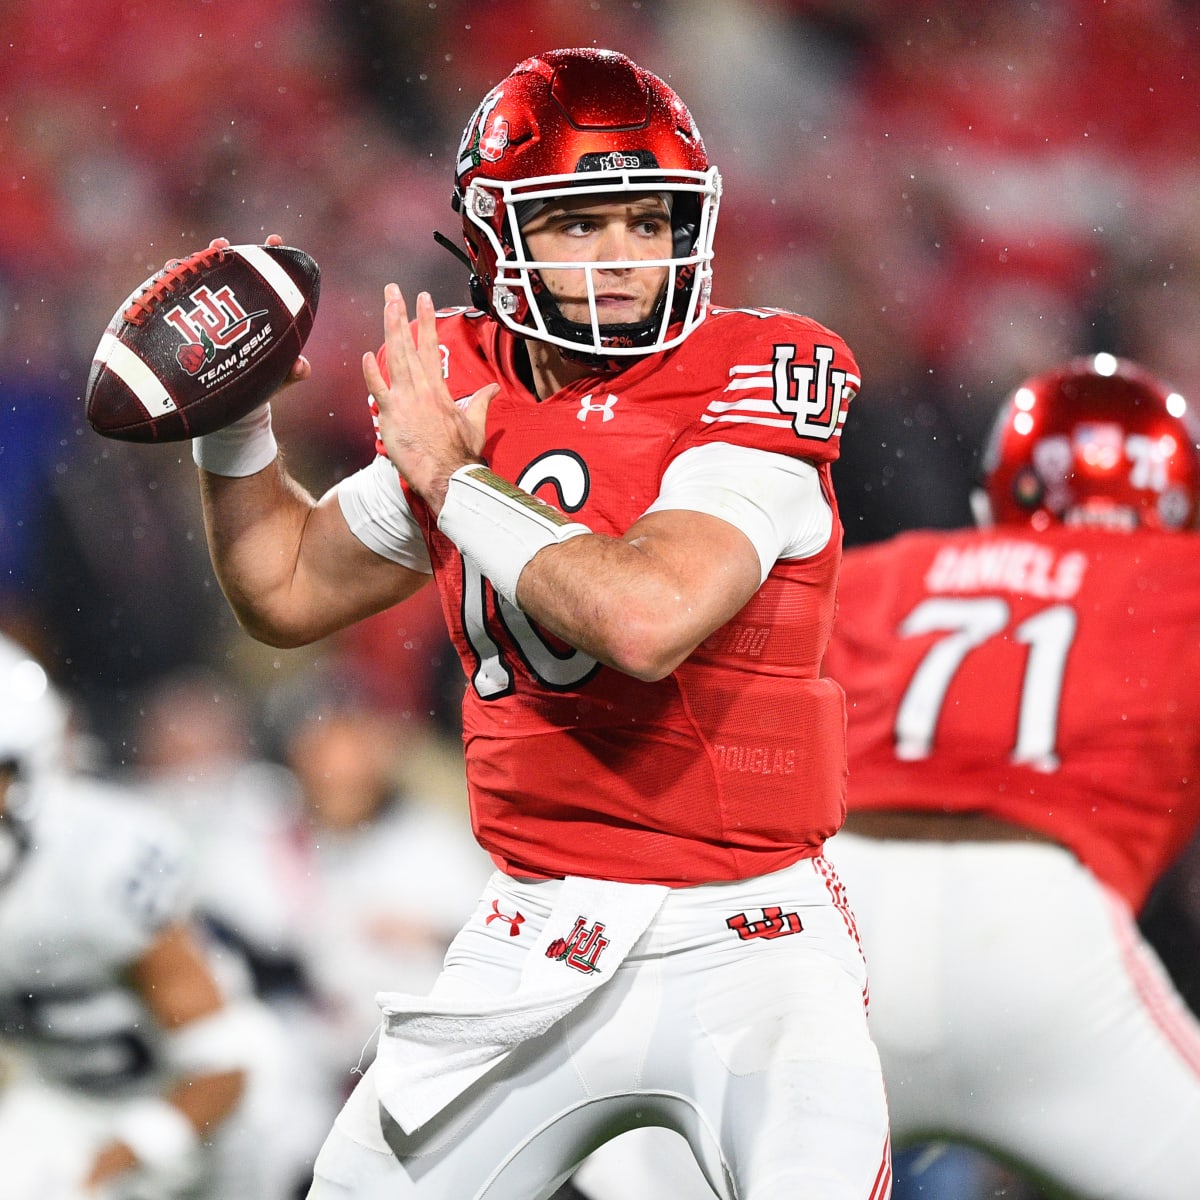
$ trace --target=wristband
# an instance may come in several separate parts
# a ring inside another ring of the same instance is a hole
[[[167,1064],[176,1073],[210,1073],[245,1070],[260,1059],[263,1046],[271,1044],[270,1019],[265,1009],[254,999],[224,1005],[214,1013],[188,1022],[168,1033],[164,1040],[164,1051]]]
[[[193,458],[196,465],[213,474],[231,477],[243,477],[257,473],[270,464],[277,455],[278,447],[272,431],[270,404],[266,402],[245,416],[217,431],[192,439]]]
[[[112,1135],[130,1148],[143,1168],[157,1174],[172,1175],[186,1170],[193,1155],[199,1146],[199,1137],[190,1120],[175,1106],[164,1099],[148,1097],[131,1101],[122,1107],[113,1124]]]
[[[524,567],[543,548],[592,531],[586,526],[573,521],[558,509],[507,482],[479,463],[459,467],[450,477],[444,503],[437,522],[439,530],[452,540],[492,583],[498,593],[515,606],[517,582]]]

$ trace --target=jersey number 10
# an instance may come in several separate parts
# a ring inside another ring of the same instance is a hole
[[[471,675],[471,685],[482,700],[492,700],[511,692],[514,684],[511,666],[488,624],[487,593],[483,574],[463,558],[462,630],[477,664]],[[496,595],[496,615],[528,669],[543,687],[552,690],[569,690],[578,687],[600,669],[597,660],[575,649],[560,651],[547,642],[520,609]],[[516,485],[531,494],[546,483],[553,486],[564,512],[577,512],[587,499],[591,478],[585,462],[575,451],[557,450],[542,454],[521,472]]]

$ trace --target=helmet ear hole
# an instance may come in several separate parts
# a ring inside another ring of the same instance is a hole
[[[1031,511],[1037,508],[1043,501],[1045,497],[1045,489],[1035,469],[1027,465],[1017,472],[1012,483],[1012,493],[1014,501],[1023,509]]]

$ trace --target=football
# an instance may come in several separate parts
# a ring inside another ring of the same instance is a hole
[[[131,293],[106,326],[94,356],[85,392],[86,418],[96,432],[108,438],[145,443],[184,441],[220,429],[254,409],[279,387],[301,351],[312,328],[319,298],[320,272],[317,263],[301,249],[275,245],[240,245],[207,249],[170,262]]]

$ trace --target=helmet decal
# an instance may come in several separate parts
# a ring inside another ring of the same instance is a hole
[[[501,116],[497,116],[490,125],[488,132],[481,137],[479,143],[479,157],[484,161],[491,163],[499,160],[508,144],[508,137],[509,129],[508,122]]]
[[[479,167],[483,160],[480,151],[483,129],[490,115],[503,96],[502,88],[496,88],[485,97],[476,110],[464,131],[459,147],[456,169],[456,177],[460,178],[471,169]]]

